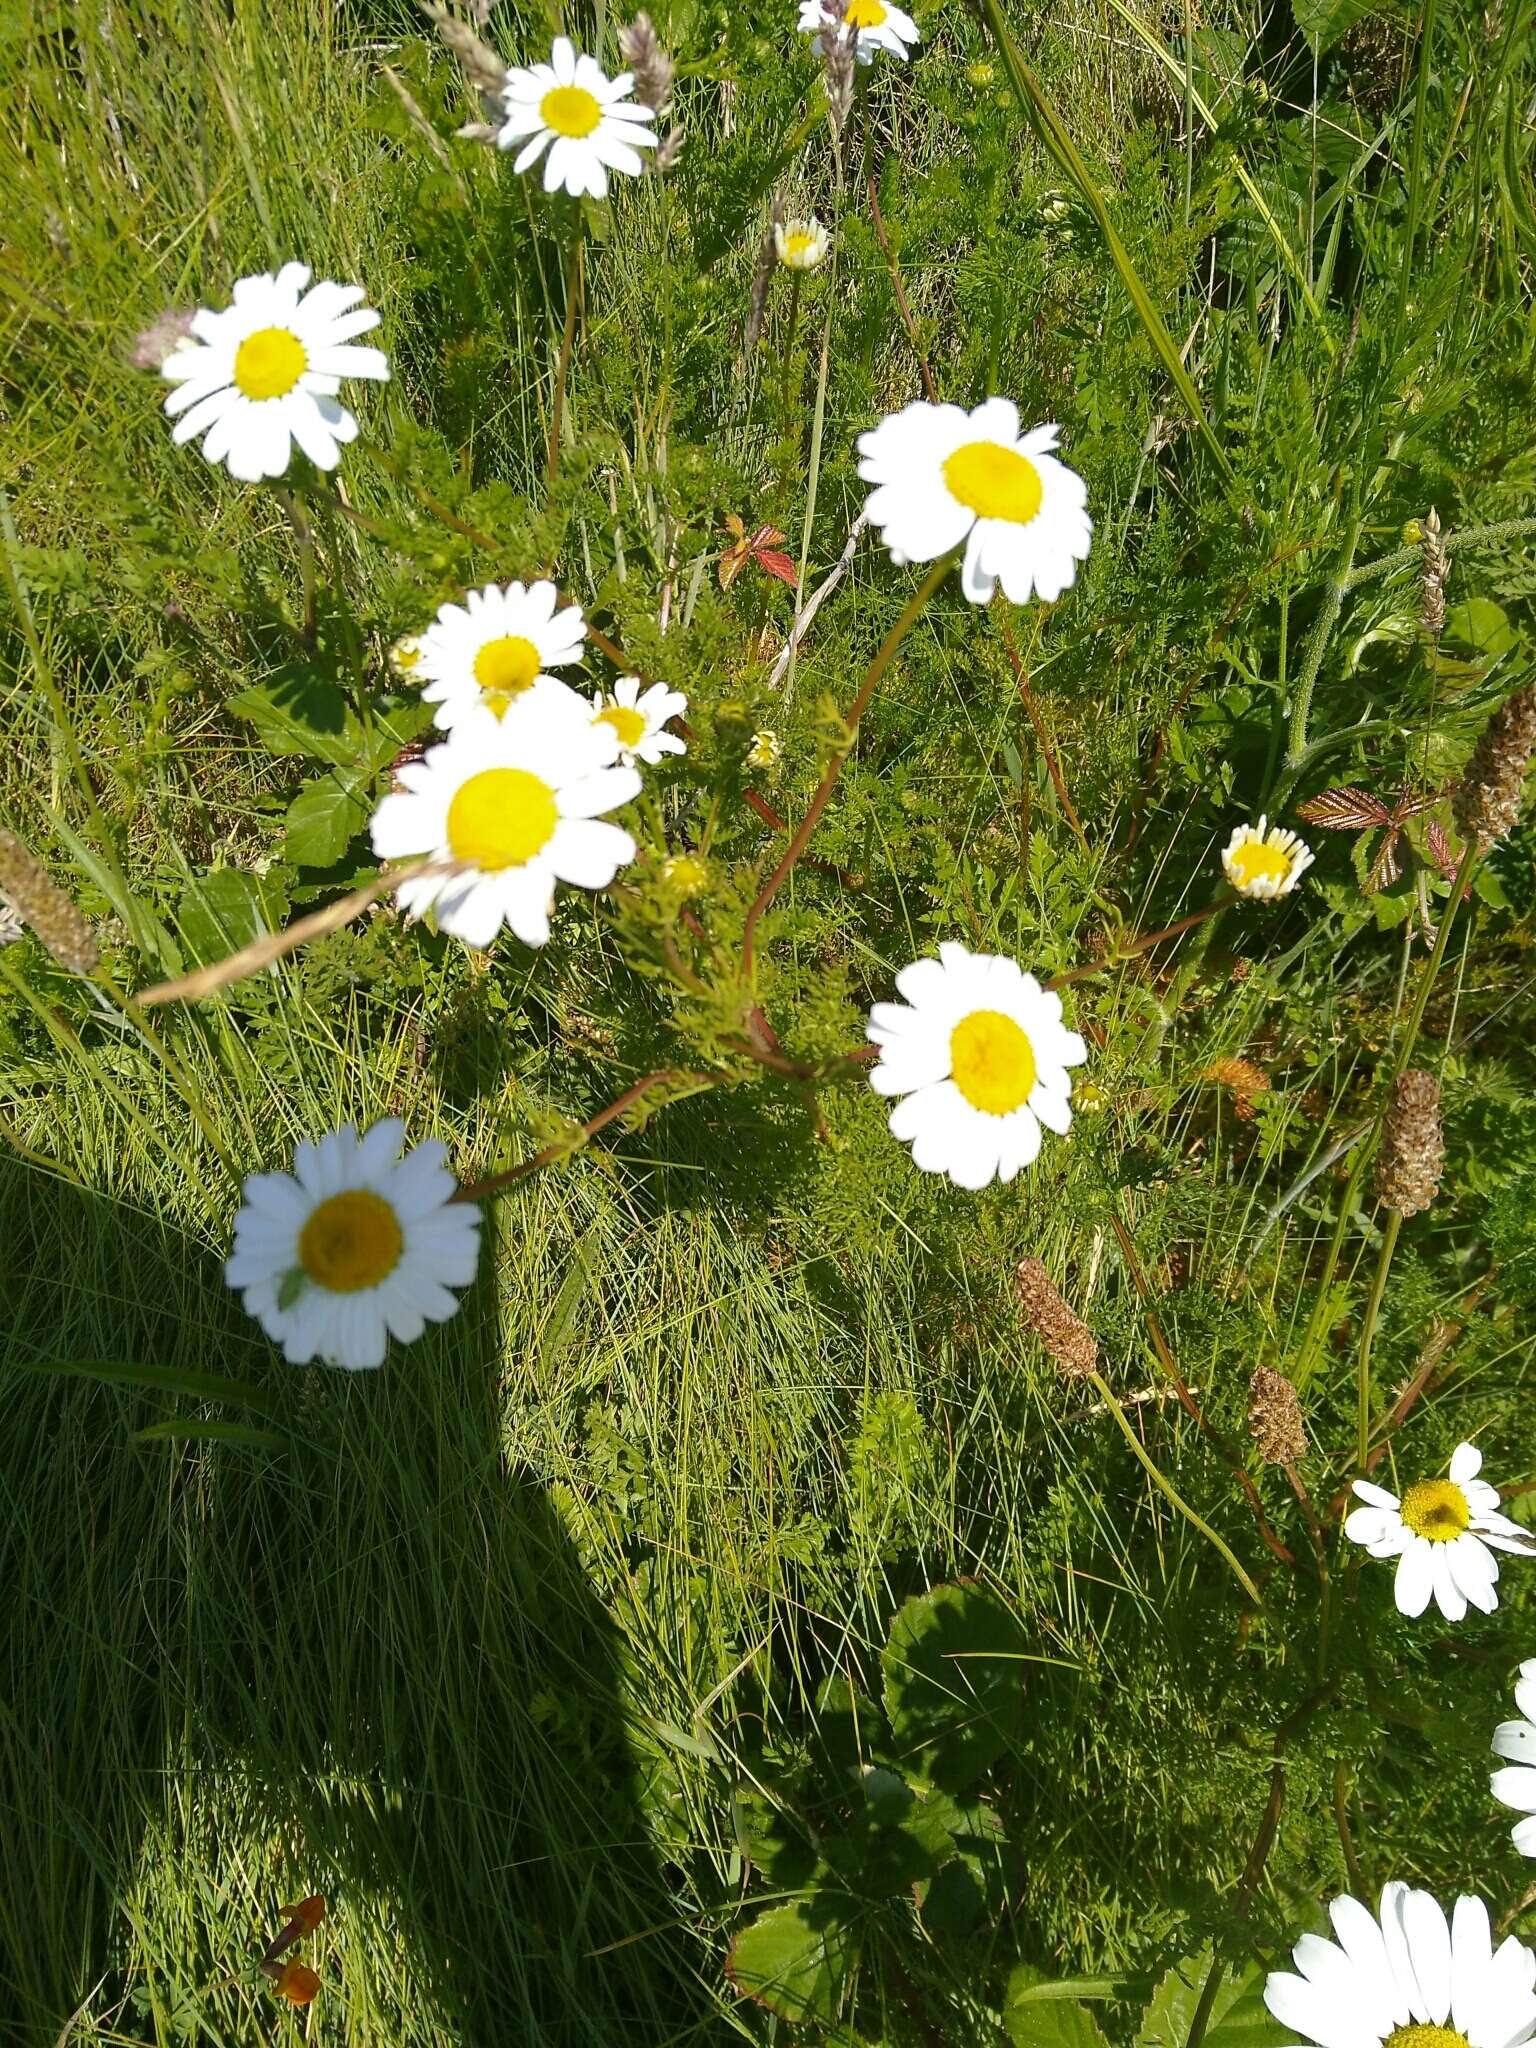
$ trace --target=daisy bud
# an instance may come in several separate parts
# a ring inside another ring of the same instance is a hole
[[[674,71],[673,59],[663,47],[648,14],[641,11],[632,23],[619,29],[618,42],[624,64],[634,75],[635,97],[659,113],[664,112],[670,102]]]
[[[1441,525],[1436,511],[1432,506],[1423,523],[1421,546],[1421,621],[1425,634],[1437,642],[1445,628],[1445,585],[1449,569],[1448,553],[1441,539]]]
[[[1017,1291],[1025,1319],[1067,1378],[1087,1377],[1097,1366],[1098,1348],[1092,1332],[1071,1310],[1051,1280],[1044,1263],[1033,1257],[1021,1261],[1016,1272]]]
[[[1453,793],[1453,808],[1458,827],[1484,851],[1506,837],[1519,820],[1526,771],[1536,748],[1536,683],[1529,683],[1509,698],[1491,717],[1471,757],[1462,780]]]
[[[754,733],[745,758],[748,766],[756,769],[765,770],[774,767],[781,758],[783,750],[781,741],[776,733],[767,729],[760,729]]]
[[[1435,1197],[1444,1167],[1439,1084],[1434,1075],[1422,1070],[1409,1070],[1398,1077],[1384,1120],[1381,1145],[1375,1168],[1374,1188],[1377,1199],[1406,1218],[1430,1206]]]
[[[148,327],[137,334],[130,355],[132,366],[140,370],[158,371],[167,360],[192,339],[192,327],[196,314],[195,309],[169,309],[157,317]]]
[[[1263,1459],[1270,1464],[1293,1465],[1306,1453],[1307,1439],[1300,1403],[1293,1383],[1282,1373],[1260,1366],[1253,1372],[1250,1383],[1249,1425],[1252,1436]]]
[[[87,921],[70,898],[52,879],[36,857],[10,832],[0,827],[0,895],[18,920],[28,926],[56,961],[77,974],[89,975],[99,963],[99,949]]]
[[[709,881],[709,871],[706,861],[696,854],[686,853],[667,857],[661,864],[660,877],[663,885],[683,901],[695,899],[705,892]]]

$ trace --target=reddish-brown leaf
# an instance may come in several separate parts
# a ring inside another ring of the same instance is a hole
[[[1355,787],[1344,786],[1328,789],[1297,807],[1299,815],[1310,823],[1328,829],[1357,831],[1388,824],[1392,815],[1388,806],[1372,793]]]
[[[797,577],[794,562],[784,553],[768,548],[754,549],[754,559],[763,570],[793,589],[796,585]]]
[[[1400,877],[1402,870],[1397,851],[1400,837],[1400,829],[1395,823],[1386,828],[1366,880],[1366,890],[1373,893],[1388,887]]]

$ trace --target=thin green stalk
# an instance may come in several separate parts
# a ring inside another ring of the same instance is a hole
[[[1470,527],[1442,536],[1441,544],[1447,554],[1455,554],[1468,548],[1495,544],[1503,540],[1523,537],[1536,531],[1536,517],[1524,517]],[[1420,563],[1423,555],[1422,546],[1415,544],[1397,549],[1353,570],[1347,580],[1348,589]]]
[[[791,289],[780,393],[781,436],[787,448],[798,444],[798,436],[793,434],[793,421],[791,408],[794,385],[795,357],[803,279],[803,273],[796,269],[791,275]],[[793,463],[792,454],[786,453],[784,469],[781,478],[781,488],[787,494]]]
[[[1370,1159],[1375,1123],[1361,1137],[1360,1147],[1340,1201],[1333,1234],[1325,1260],[1314,1306],[1291,1376],[1299,1394],[1304,1389],[1311,1375],[1314,1357],[1328,1312],[1331,1290],[1351,1218],[1354,1213],[1365,1171]]]
[[[1405,1030],[1404,1038],[1393,1067],[1393,1079],[1404,1071],[1411,1059],[1431,989],[1445,958],[1450,935],[1463,895],[1479,856],[1478,844],[1473,840],[1468,845],[1458,866],[1430,959],[1426,965]]]
[[[1357,1372],[1357,1461],[1362,1473],[1366,1468],[1370,1445],[1370,1369],[1372,1348],[1380,1309],[1402,1222],[1402,1214],[1396,1210],[1390,1210],[1372,1288],[1362,1325]]]
[[[1352,517],[1337,565],[1325,589],[1322,604],[1306,646],[1293,697],[1288,744],[1284,760],[1285,769],[1294,773],[1305,757],[1308,745],[1307,730],[1311,703],[1326,648],[1348,590],[1350,574],[1364,521],[1358,512]]]
[[[1124,1412],[1119,1400],[1100,1372],[1093,1368],[1087,1375],[1096,1387],[1134,1454],[1155,1484],[1180,1514],[1211,1543],[1228,1564],[1256,1607],[1262,1608],[1264,1603],[1257,1587],[1239,1560],[1224,1540],[1177,1492],[1145,1450]]]
[[[580,288],[584,224],[584,216],[578,207],[575,213],[566,270],[564,318],[562,336],[556,367],[545,480],[553,485],[558,475],[560,438]]]

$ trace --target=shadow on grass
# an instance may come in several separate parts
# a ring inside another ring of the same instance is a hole
[[[370,1375],[289,1369],[225,1294],[215,1255],[150,1217],[11,1166],[0,1166],[5,1427],[0,1436],[0,1584],[6,1591],[0,1705],[0,1820],[7,1874],[0,1890],[0,2038],[51,2044],[83,2003],[77,2041],[116,2011],[117,2038],[248,2042],[279,2013],[254,1964],[289,1899],[324,1891],[332,1913],[305,1955],[318,1963],[332,2036],[357,2043],[700,2041],[725,2025],[691,1972],[689,1938],[648,1847],[612,1632],[544,1491],[507,1469],[499,1447],[499,1332],[493,1282],[484,1277],[453,1326]],[[26,1369],[45,1360],[169,1365],[254,1379],[276,1398],[287,1449],[130,1442],[133,1429],[196,1404]]]

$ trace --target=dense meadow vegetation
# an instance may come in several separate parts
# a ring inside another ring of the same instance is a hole
[[[1,24],[0,675],[5,711],[0,953],[0,2039],[7,2043],[675,2044],[735,2041],[1044,2048],[1517,2048],[1536,2016],[1465,1992],[1364,2025],[1331,1977],[1332,2033],[1263,1994],[1331,1900],[1396,1883],[1485,1900],[1496,1934],[1536,1939],[1536,1885],[1488,1773],[1532,1629],[1536,1268],[1536,807],[1521,796],[1536,737],[1536,0],[919,1],[908,53],[777,11],[662,0],[639,26],[607,8],[420,10],[392,0],[18,0]],[[402,916],[373,824],[439,742],[414,639],[469,591],[546,578],[586,619],[575,688],[657,679],[687,697],[678,750],[640,764],[612,816],[635,844],[607,887],[560,887],[546,945]],[[246,1174],[288,1171],[300,1140],[389,1118],[435,1141],[480,1211],[479,1262],[453,1313],[369,1372],[289,1363],[223,1275]],[[173,437],[162,408],[187,314],[292,261],[364,291],[391,374],[343,387],[361,430],[334,466],[248,482]],[[1014,1177],[961,1186],[869,1082],[898,973],[956,943],[1053,983],[1084,1058]],[[975,408],[994,393],[1056,428],[1094,528],[1087,557],[1019,603],[881,530],[858,440],[916,401]],[[659,108],[645,172],[576,199],[496,145],[503,67],[545,62],[560,32]],[[1463,1588],[1412,1576],[1458,1551]]]

